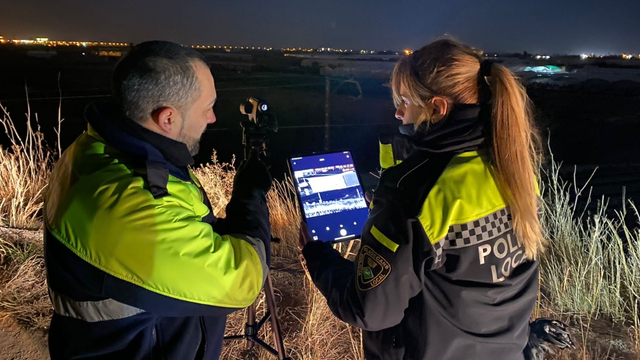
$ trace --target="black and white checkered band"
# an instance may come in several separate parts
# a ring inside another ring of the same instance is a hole
[[[441,266],[443,261],[443,246],[446,240],[442,239],[441,240],[437,242],[432,244],[435,254],[435,258],[434,263],[432,266],[433,269],[437,268]]]
[[[462,224],[455,224],[449,227],[448,233],[444,239],[442,247],[446,249],[460,248],[474,245],[494,238],[504,233],[512,228],[510,212],[506,207],[489,215],[474,221]]]

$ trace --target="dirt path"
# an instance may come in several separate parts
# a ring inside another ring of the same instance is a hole
[[[49,358],[45,337],[31,336],[12,320],[0,313],[0,360],[45,360]]]
[[[15,320],[0,311],[0,360],[45,360],[49,359],[46,338],[40,333],[34,333],[17,324]],[[18,230],[0,227],[0,239],[13,243],[31,243],[41,247],[42,239],[41,231]],[[7,281],[0,275],[0,291],[2,290],[3,280]]]

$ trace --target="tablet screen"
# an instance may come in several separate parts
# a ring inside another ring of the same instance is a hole
[[[349,151],[340,152],[291,158],[289,162],[299,198],[310,234],[314,240],[327,241],[339,241],[348,240],[361,235],[362,228],[368,216],[368,210],[363,191],[357,175],[352,157]]]

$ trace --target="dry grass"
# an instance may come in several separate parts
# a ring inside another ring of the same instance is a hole
[[[298,246],[299,223],[301,219],[299,205],[295,197],[294,183],[291,178],[287,178],[283,181],[274,181],[273,188],[267,195],[267,201],[270,213],[270,221],[272,225],[272,233],[274,237],[280,239],[280,243],[272,246],[272,252],[274,256],[289,258],[295,258],[299,255]]]
[[[26,118],[27,131],[23,137],[19,134],[7,109],[0,104],[2,111],[2,117],[0,121],[11,144],[7,149],[0,147],[0,224],[16,228],[26,228],[33,229],[42,226],[38,220],[43,204],[43,194],[50,175],[53,156],[45,146],[43,136],[38,127],[34,130],[32,126],[30,107],[27,109]]]
[[[313,284],[308,274],[305,278],[305,290],[307,290],[307,301],[309,308],[304,323],[302,338],[307,339],[303,346],[301,359],[341,359],[360,360],[365,358],[362,347],[362,331],[344,323],[333,316],[324,297]],[[359,240],[355,240],[348,243],[341,243],[336,247],[347,259],[354,260],[359,246]]]
[[[626,202],[627,209],[618,210],[612,218],[606,215],[607,199],[601,199],[594,214],[589,214],[579,208],[578,201],[581,196],[586,196],[586,203],[590,202],[589,193],[585,194],[586,186],[566,182],[559,177],[559,166],[552,162],[550,169],[546,173],[547,179],[542,190],[545,200],[542,220],[547,236],[551,242],[547,253],[541,257],[541,305],[557,314],[573,315],[573,323],[582,329],[580,336],[583,344],[589,345],[592,324],[605,323],[613,327],[617,324],[627,324],[626,337],[632,345],[626,347],[640,354],[640,330],[639,326],[640,294],[640,229],[627,227],[625,220],[627,210],[631,211],[637,225],[640,225],[640,214],[632,202]],[[588,352],[585,345],[582,352],[586,359]]]
[[[576,351],[564,351],[552,359],[634,359],[640,352],[639,300],[640,282],[640,231],[627,228],[622,220],[626,214],[623,210],[613,220],[605,215],[606,203],[602,202],[597,213],[592,215],[581,213],[569,194],[584,192],[575,184],[567,184],[558,177],[558,168],[552,165],[543,189],[545,198],[543,221],[550,243],[549,251],[541,257],[541,294],[535,315],[556,317],[571,324],[574,338],[579,346]],[[272,275],[285,346],[292,359],[362,359],[361,332],[337,320],[331,313],[324,298],[311,283],[299,262],[297,244],[300,216],[291,179],[276,182],[268,195],[273,234],[282,241],[273,245]],[[5,226],[17,228],[40,228],[42,197],[50,171],[53,155],[44,147],[41,134],[30,126],[30,113],[27,111],[27,135],[20,138],[6,109],[2,108],[4,114],[1,122],[13,145],[8,149],[0,148],[0,218]],[[23,241],[21,235],[8,237],[6,228],[0,228],[0,312],[8,315],[32,329],[46,329],[52,310],[47,296],[40,232],[36,233],[37,241]],[[216,216],[224,216],[224,208],[230,197],[235,168],[231,164],[219,163],[214,155],[211,163],[198,167],[195,172],[209,196]],[[246,359],[245,342],[228,342],[223,349],[223,359]],[[244,312],[240,311],[229,316],[227,334],[241,333],[245,321]],[[352,259],[359,245],[356,241],[338,248],[347,257]],[[263,351],[255,351],[255,359],[274,359]],[[261,338],[271,342],[269,326],[265,325]],[[628,208],[640,221],[640,216],[632,203]],[[259,305],[258,316],[265,310]],[[263,306],[264,300],[262,296],[258,303]]]
[[[47,330],[52,312],[52,308],[48,297],[42,245],[16,240],[6,240],[0,237],[0,268],[2,272],[0,276],[0,308],[3,314],[11,317],[32,329],[39,330]]]
[[[307,300],[310,305],[305,321],[302,333],[300,338],[306,340],[302,343],[301,356],[302,359],[312,359],[316,360],[325,359],[350,359],[355,360],[364,358],[361,345],[362,339],[360,330],[352,327],[336,319],[331,313],[322,294],[307,280],[307,286],[309,286]]]
[[[219,162],[217,158],[217,154],[214,149],[211,159],[211,162],[201,165],[193,171],[206,192],[211,203],[213,214],[217,217],[225,217],[225,208],[230,199],[233,186],[233,178],[235,174],[235,168],[233,164],[235,158],[229,163]]]

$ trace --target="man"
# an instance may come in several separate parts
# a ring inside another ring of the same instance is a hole
[[[45,198],[45,255],[50,296],[54,309],[49,335],[49,348],[52,359],[219,359],[227,314],[251,304],[258,295],[269,269],[270,228],[265,196],[271,185],[271,178],[265,166],[255,154],[239,168],[225,219],[215,219],[200,183],[188,168],[198,150],[200,138],[206,126],[216,121],[212,108],[216,100],[215,84],[210,71],[197,52],[170,42],[155,41],[138,44],[116,67],[113,79],[114,102],[92,104],[86,110],[88,129],[62,155],[53,172]]]

